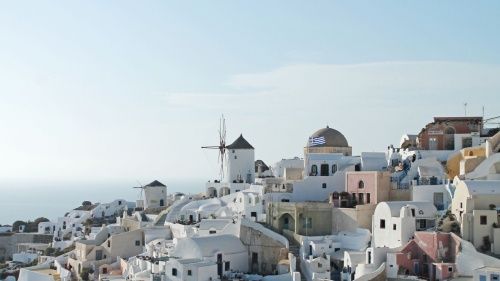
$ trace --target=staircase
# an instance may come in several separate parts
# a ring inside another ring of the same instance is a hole
[[[293,244],[293,241],[289,241],[289,253],[292,253],[296,258],[296,271],[300,272],[301,276],[301,281],[307,281],[307,280],[301,270],[301,262],[300,255],[299,246]]]

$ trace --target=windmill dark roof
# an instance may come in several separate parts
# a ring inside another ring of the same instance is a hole
[[[226,148],[231,149],[254,149],[254,147],[247,142],[244,138],[243,138],[242,133],[239,138],[234,141],[233,143],[228,146],[226,146]]]
[[[157,186],[166,186],[160,182],[156,180],[147,185],[145,186],[152,186],[150,187]]]

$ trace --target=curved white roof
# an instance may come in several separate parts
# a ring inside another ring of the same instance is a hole
[[[400,213],[401,209],[405,206],[414,206],[417,210],[415,213],[415,217],[434,217],[437,212],[436,207],[432,203],[425,201],[394,201],[390,202],[382,202],[377,205],[375,212],[376,212],[378,208],[388,208],[390,211],[392,217],[400,217]]]
[[[457,186],[457,190],[465,188],[468,194],[472,195],[476,194],[477,195],[500,194],[500,180],[464,180],[459,182]]]
[[[201,259],[204,257],[213,257],[217,252],[221,252],[225,254],[232,254],[246,252],[247,251],[243,244],[239,239],[239,238],[233,235],[221,234],[223,235],[213,235],[202,237],[189,237],[182,239],[172,253],[173,257],[186,258],[197,258]]]
[[[198,210],[201,211],[216,211],[221,208],[221,206],[220,201],[217,205],[217,203],[213,204],[207,204],[200,206]]]

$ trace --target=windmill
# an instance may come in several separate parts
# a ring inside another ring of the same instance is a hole
[[[219,151],[218,163],[220,164],[220,170],[221,182],[224,175],[224,164],[226,157],[226,129],[224,116],[222,115],[221,120],[220,118],[219,137],[219,145],[217,146],[204,146],[200,148],[209,149],[218,149]]]
[[[132,188],[137,188],[141,189],[139,194],[138,197],[140,199],[136,201],[139,201],[137,202],[142,201],[142,206],[137,206],[137,210],[139,208],[143,209],[144,208],[143,193],[143,192],[145,188],[145,186],[144,186],[138,181],[136,182],[138,182],[140,186],[138,187],[134,187]],[[136,205],[138,205],[137,203]]]

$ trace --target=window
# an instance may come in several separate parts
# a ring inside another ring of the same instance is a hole
[[[452,127],[447,127],[444,132],[446,134],[455,134],[455,129]]]
[[[109,239],[107,245],[108,243],[108,247],[110,247],[111,243],[111,241]]]
[[[366,193],[366,203],[369,204],[371,203],[370,193]]]
[[[226,261],[225,264],[225,271],[230,271],[230,261]]]
[[[470,137],[466,137],[462,138],[462,148],[472,147],[472,138]]]
[[[237,159],[237,156],[235,154],[234,159]]]
[[[107,268],[103,268],[102,270],[102,274],[107,274]]]
[[[364,193],[359,193],[358,196],[358,204],[363,205],[364,203]]]
[[[258,204],[259,202],[259,197],[256,197],[255,199],[255,203]]]
[[[136,246],[141,246],[140,240],[136,240],[135,243]]]
[[[463,203],[461,201],[460,206],[461,210],[463,207]]]
[[[192,276],[192,271],[190,270],[188,270],[187,273],[188,276]]]
[[[316,176],[318,172],[317,169],[318,171],[317,165],[312,165],[311,168],[311,174],[312,176]]]
[[[448,268],[448,272],[453,272],[453,267],[449,266]]]
[[[427,220],[423,219],[420,219],[419,224],[419,229],[425,229],[427,228],[426,225]]]
[[[358,186],[359,189],[363,189],[364,187],[364,182],[363,181],[359,181]]]
[[[322,264],[320,263],[318,263],[318,268],[322,268]]]
[[[445,150],[454,150],[455,148],[454,140],[454,136],[452,135],[450,136],[445,136],[444,141]]]
[[[415,217],[415,210],[413,207],[411,210],[412,217]]]
[[[396,230],[397,228],[396,224],[393,224],[393,230]]]
[[[323,189],[326,189],[327,188],[327,184],[325,183],[323,183],[322,186]]]
[[[172,276],[177,276],[177,269],[176,268],[172,268]]]
[[[380,227],[381,229],[385,229],[385,219],[380,219]]]
[[[249,197],[248,203],[251,204],[252,202],[251,197]]]
[[[443,193],[441,192],[437,192],[435,193],[434,194],[434,204],[438,210],[442,210],[444,209],[443,198]]]
[[[338,165],[334,164],[332,166],[332,176],[337,170],[337,166]]]
[[[311,229],[312,227],[312,218],[308,217],[304,218],[303,219],[303,228],[306,228]]]
[[[216,234],[216,230],[209,230],[209,234]]]
[[[480,224],[482,225],[486,225],[487,223],[487,216],[480,216]]]

